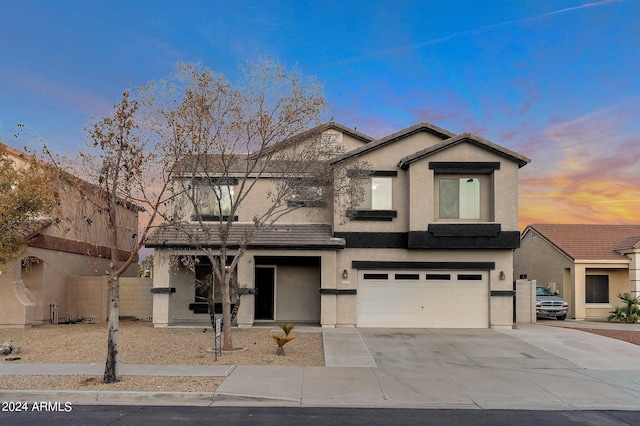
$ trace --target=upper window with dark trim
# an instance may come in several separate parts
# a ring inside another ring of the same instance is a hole
[[[369,177],[357,177],[362,180],[363,197],[359,202],[355,208],[347,211],[347,216],[354,220],[381,221],[391,221],[397,217],[397,211],[393,209],[393,193],[392,189],[394,177],[398,175],[396,171],[377,171],[369,173]]]
[[[196,211],[193,217],[193,220],[201,219],[206,221],[219,220],[228,220],[232,209],[232,205],[234,194],[234,186],[230,185],[213,183],[204,180],[196,185],[195,190],[195,197]],[[235,216],[232,220],[238,220]]]
[[[442,219],[480,219],[480,183],[479,179],[471,177],[457,178],[446,178],[442,177],[439,181],[439,217]]]
[[[481,221],[486,222],[493,221],[493,206],[492,175],[480,175],[476,174],[464,175],[438,174],[435,179],[436,185],[436,213],[439,220]]]
[[[364,189],[364,197],[361,203],[359,204],[358,209],[371,210],[392,210],[392,177],[371,177],[366,185]]]
[[[306,181],[300,180],[300,182],[296,182],[295,186],[292,190],[291,198],[287,201],[288,207],[322,207],[326,206],[326,202],[323,196],[323,188],[319,185]]]

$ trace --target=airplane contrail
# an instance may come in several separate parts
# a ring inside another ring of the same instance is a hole
[[[528,21],[569,12],[582,9],[601,6],[611,3],[616,3],[625,1],[627,0],[603,0],[596,2],[586,3],[582,5],[562,9],[534,16],[488,25],[473,29],[456,33],[446,36],[411,45],[404,46],[387,49],[372,53],[354,57],[335,62],[334,64],[339,64],[350,63],[365,59],[381,56],[384,56],[405,50],[416,49],[430,46],[454,39],[477,34],[496,28]]]

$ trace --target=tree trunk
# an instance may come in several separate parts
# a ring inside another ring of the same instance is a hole
[[[223,273],[222,296],[222,311],[223,319],[222,317],[223,327],[223,350],[228,351],[233,350],[233,346],[231,332],[231,313],[230,304],[231,306],[230,297],[230,280],[231,274],[227,273]],[[222,268],[226,267],[223,264]]]
[[[109,277],[110,302],[108,324],[108,340],[107,355],[103,381],[105,383],[114,383],[119,381],[118,370],[119,335],[119,277]]]

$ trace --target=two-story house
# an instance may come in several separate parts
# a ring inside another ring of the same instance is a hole
[[[23,328],[50,322],[54,313],[61,321],[68,316],[67,302],[68,298],[67,285],[71,276],[103,276],[109,268],[111,253],[106,214],[97,212],[90,195],[97,192],[95,187],[72,176],[63,174],[53,181],[49,189],[56,194],[57,208],[49,215],[33,221],[23,232],[26,242],[24,253],[10,264],[0,265],[0,327],[13,328]],[[118,223],[122,225],[119,231],[118,254],[121,262],[128,258],[136,241],[131,237],[137,234],[139,208],[124,201],[117,209]],[[6,154],[17,166],[28,161],[28,155],[10,147],[6,147]],[[134,264],[123,276],[135,276],[137,271]],[[90,189],[81,193],[78,189],[78,181]],[[84,294],[73,295],[82,298]]]
[[[340,146],[343,153],[330,160],[334,168],[355,159],[369,164],[363,200],[342,213],[333,206],[312,205],[292,211],[250,243],[233,276],[239,286],[256,290],[254,294],[244,294],[237,319],[239,327],[249,327],[257,321],[312,322],[327,327],[427,327],[466,328],[511,327],[513,323],[513,250],[519,246],[518,215],[518,169],[530,162],[528,158],[471,134],[456,135],[431,124],[421,123],[377,140],[331,121],[318,127],[327,141]],[[209,319],[194,282],[211,272],[204,261],[192,271],[173,267],[160,259],[183,254],[197,255],[197,251],[185,238],[165,227],[146,242],[155,252],[154,279],[154,324],[160,326]],[[251,227],[251,209],[264,202],[264,192],[256,191],[254,199],[245,201],[246,209],[239,209],[233,229],[241,236],[244,227]],[[233,182],[226,181],[224,191],[233,198]]]

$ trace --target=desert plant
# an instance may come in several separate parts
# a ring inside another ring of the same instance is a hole
[[[294,339],[294,336],[290,335],[291,331],[294,329],[294,325],[290,324],[279,324],[279,326],[284,333],[284,335],[271,333],[268,335],[276,341],[278,348],[275,354],[282,356],[284,355],[284,345],[290,341]]]
[[[626,305],[617,307],[611,313],[608,318],[609,321],[614,320],[626,323],[636,323],[640,317],[640,296],[635,297],[628,293],[620,293],[616,296]]]

